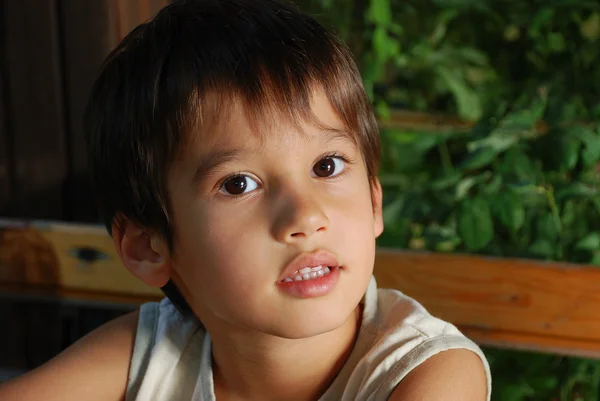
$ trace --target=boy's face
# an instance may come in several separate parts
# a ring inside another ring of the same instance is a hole
[[[340,132],[324,130],[306,122],[300,130],[283,117],[254,134],[240,105],[234,105],[226,123],[217,124],[210,134],[198,135],[182,153],[171,170],[168,178],[175,235],[175,251],[171,258],[172,278],[193,310],[209,330],[251,330],[287,338],[302,338],[330,331],[342,325],[353,312],[365,291],[372,273],[375,253],[375,238],[382,232],[381,193],[378,182],[372,193],[363,158],[323,93],[317,92],[310,107],[320,122]],[[289,282],[286,277],[296,280],[301,273],[291,274],[298,269],[289,265],[303,256],[309,256],[299,264],[331,264],[331,272],[312,281]],[[322,260],[310,261],[310,255],[325,256]]]

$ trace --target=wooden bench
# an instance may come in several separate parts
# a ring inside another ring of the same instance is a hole
[[[395,250],[378,249],[374,274],[380,287],[395,288],[418,300],[433,314],[455,324],[467,335],[482,345],[548,352],[565,355],[600,358],[600,269],[594,267],[523,260],[499,259],[453,254],[420,253]],[[102,227],[45,222],[0,221],[0,294],[7,296],[44,297],[69,301],[135,305],[163,298],[160,290],[146,286],[130,274],[120,263],[111,240]]]

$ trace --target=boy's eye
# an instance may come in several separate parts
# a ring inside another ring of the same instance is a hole
[[[236,175],[226,180],[221,186],[220,191],[228,195],[241,195],[250,192],[254,190],[258,187],[258,183],[251,178],[245,175]]]
[[[313,167],[313,171],[316,177],[332,177],[337,175],[341,173],[345,168],[345,164],[341,158],[335,157],[325,157],[317,162]]]

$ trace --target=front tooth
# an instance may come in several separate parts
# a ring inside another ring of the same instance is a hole
[[[303,275],[307,273],[310,273],[312,269],[310,267],[306,267],[304,268],[300,270],[299,269],[299,273]]]
[[[310,270],[315,271],[319,271],[323,269],[323,266],[317,266],[315,267],[314,267]]]
[[[322,270],[320,270],[316,272],[319,277],[322,277],[324,275],[324,271]]]
[[[302,275],[302,278],[305,280],[309,280],[310,278],[310,274],[308,273],[306,273]]]
[[[297,281],[302,281],[302,276],[298,275],[294,277],[294,280]]]
[[[310,273],[310,277],[313,278],[317,278],[318,276],[317,272],[314,272],[314,271]]]

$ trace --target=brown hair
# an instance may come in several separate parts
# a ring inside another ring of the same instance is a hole
[[[94,86],[85,116],[85,128],[92,181],[108,232],[123,216],[143,227],[155,230],[164,237],[172,251],[174,246],[174,233],[169,214],[169,198],[166,188],[167,173],[192,126],[196,127],[209,112],[216,109],[209,94],[219,94],[218,98],[240,98],[251,120],[261,119],[270,110],[282,111],[294,119],[310,118],[310,96],[315,87],[323,88],[333,107],[360,148],[371,180],[376,178],[380,152],[379,135],[375,119],[358,70],[349,49],[314,20],[289,3],[281,0],[179,0],[166,7],[152,20],[135,28],[108,57]]]

